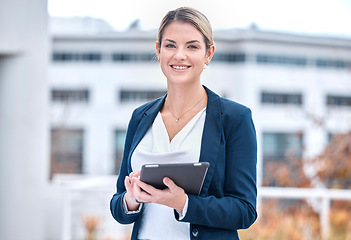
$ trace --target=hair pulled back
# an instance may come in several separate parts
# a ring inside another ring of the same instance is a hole
[[[168,12],[162,20],[158,32],[157,41],[160,47],[161,46],[163,34],[165,29],[170,23],[175,22],[186,22],[191,24],[200,31],[201,34],[203,35],[207,50],[214,44],[213,35],[212,29],[210,23],[206,17],[199,11],[192,8],[186,7],[180,7],[180,8]]]

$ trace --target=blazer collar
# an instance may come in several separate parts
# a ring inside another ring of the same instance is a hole
[[[132,154],[137,146],[140,142],[152,124],[158,113],[161,109],[164,104],[165,100],[165,99],[167,95],[166,95],[156,100],[155,99],[155,103],[151,105],[149,109],[142,113],[141,119],[137,127],[137,129],[133,138],[132,144],[131,146],[131,150],[128,157],[129,161],[129,172],[132,172],[131,162],[131,158]]]

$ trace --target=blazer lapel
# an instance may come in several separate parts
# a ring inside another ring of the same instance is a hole
[[[208,100],[206,112],[206,117],[205,122],[202,139],[200,159],[200,162],[209,162],[210,164],[200,195],[201,196],[205,195],[209,187],[214,173],[215,167],[217,161],[218,153],[221,141],[222,111],[220,97],[216,94],[205,87],[208,95]]]
[[[161,98],[157,100],[156,101],[151,107],[144,112],[139,123],[132,142],[131,150],[128,157],[129,161],[129,168],[130,172],[132,171],[131,164],[131,157],[136,147],[140,142],[152,124],[158,113],[162,107],[164,103],[166,95]]]

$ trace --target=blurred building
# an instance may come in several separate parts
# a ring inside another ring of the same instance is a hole
[[[155,53],[156,31],[140,31],[137,20],[126,32],[114,32],[108,24],[100,20],[88,18],[75,18],[73,19],[51,19],[52,53],[49,73],[50,85],[50,143],[51,147],[50,168],[50,180],[60,186],[76,186],[77,180],[82,179],[83,188],[75,187],[61,195],[52,190],[51,199],[56,207],[50,211],[51,219],[48,229],[52,236],[59,236],[63,228],[63,239],[80,238],[85,235],[81,217],[88,214],[104,217],[103,228],[107,237],[116,239],[129,231],[114,222],[108,211],[108,202],[114,191],[114,185],[121,161],[126,129],[133,110],[140,105],[161,96],[166,93],[166,81],[160,69]],[[247,29],[235,29],[215,32],[216,51],[213,60],[203,74],[203,84],[223,96],[243,104],[251,108],[256,127],[259,150],[258,167],[258,181],[260,186],[263,180],[267,163],[271,162],[288,161],[290,157],[312,156],[319,153],[326,145],[334,134],[344,132],[351,128],[351,39],[321,36],[262,31],[253,26]],[[108,187],[102,196],[96,179],[84,181],[92,176],[111,176],[107,182]],[[86,191],[89,184],[96,187]],[[63,204],[57,200],[64,196]],[[71,173],[74,175],[62,175],[62,173]]]
[[[203,83],[221,95],[246,105],[252,109],[257,131],[259,149],[258,178],[262,181],[264,167],[268,161],[284,161],[291,154],[298,157],[318,154],[326,145],[333,134],[346,131],[351,128],[351,38],[309,35],[262,31],[253,26],[251,28],[220,31],[215,32],[216,51],[209,68],[204,70]],[[156,31],[141,31],[136,21],[126,32],[113,32],[99,22],[101,29],[88,27],[87,33],[81,30],[75,32],[70,29],[66,34],[58,24],[52,34],[52,62],[50,70],[51,104],[51,174],[66,172],[92,174],[117,174],[121,159],[126,128],[133,109],[147,101],[163,95],[166,91],[165,79],[155,58]],[[87,26],[97,26],[88,19]],[[56,18],[56,24],[61,22]]]

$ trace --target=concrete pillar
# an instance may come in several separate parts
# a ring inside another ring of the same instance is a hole
[[[49,47],[47,5],[46,0],[0,0],[0,7],[0,189],[1,193],[0,202],[0,239],[11,240],[35,239],[40,240],[45,238],[45,219],[46,190],[48,182],[48,94],[48,66]]]

